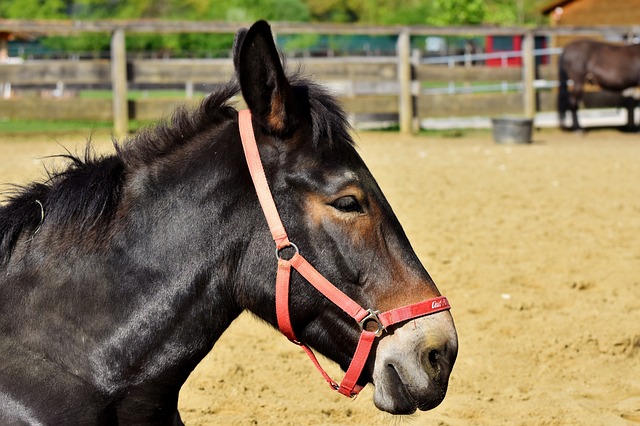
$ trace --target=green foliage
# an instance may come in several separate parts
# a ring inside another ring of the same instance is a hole
[[[428,19],[428,23],[435,25],[449,26],[454,25],[475,25],[484,23],[487,10],[485,1],[481,0],[433,0],[433,7],[432,14]]]
[[[234,22],[249,22],[262,19],[277,21],[305,22],[310,20],[309,8],[303,0],[237,0],[224,5],[216,5],[218,11],[224,12],[223,16],[215,16],[219,19]]]
[[[358,18],[362,12],[361,4],[368,0],[307,0],[308,7],[313,20],[324,22],[355,22],[359,20]]]
[[[0,4],[0,17],[20,19],[35,19],[62,18],[66,17],[66,2],[63,0],[3,0]]]
[[[0,17],[23,19],[67,18],[88,20],[97,19],[171,19],[194,20],[215,20],[231,22],[249,22],[260,19],[266,19],[276,21],[308,21],[312,18],[305,0],[237,0],[233,2],[222,2],[214,0],[26,0],[0,0]],[[200,56],[216,56],[227,53],[233,42],[233,34],[127,34],[127,47],[131,52],[150,51],[177,55]],[[43,45],[51,49],[79,52],[92,52],[109,51],[110,34],[93,34],[87,33],[70,37],[50,37],[42,40]]]
[[[320,21],[345,22],[356,22],[370,24],[400,24],[407,25],[418,24],[441,25],[465,25],[488,24],[515,25],[541,23],[543,19],[539,11],[541,6],[549,2],[546,0],[538,0],[532,1],[522,0],[371,0],[306,0],[313,20]]]
[[[217,0],[0,0],[0,17],[22,19],[64,18],[90,20],[95,19],[165,19],[206,20],[247,23],[259,19],[277,21],[306,22],[310,21],[337,22],[389,25],[413,25],[424,24],[441,26],[486,24],[515,25],[543,22],[538,9],[546,0],[527,1],[523,0],[237,0],[224,2]],[[148,51],[189,56],[216,56],[227,53],[232,43],[233,35],[189,34],[127,34],[127,46],[130,52]],[[70,37],[50,37],[42,41],[48,48],[79,52],[92,52],[109,51],[109,34],[91,34],[87,33]],[[305,37],[300,36],[294,42],[302,48],[316,40],[313,36]]]
[[[367,7],[364,16],[368,23],[388,25],[412,25],[425,24],[427,19],[433,12],[433,1],[415,0],[391,0],[387,1],[381,0],[368,0]]]

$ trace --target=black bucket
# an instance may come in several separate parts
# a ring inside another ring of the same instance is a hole
[[[531,142],[533,125],[533,119],[509,117],[502,118],[492,118],[492,129],[494,141],[497,143],[516,143],[525,144]]]

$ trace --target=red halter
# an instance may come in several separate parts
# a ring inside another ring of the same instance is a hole
[[[245,155],[256,191],[276,246],[276,256],[278,260],[276,283],[276,311],[278,326],[281,332],[291,341],[304,349],[323,376],[333,389],[349,397],[355,397],[362,388],[357,382],[368,357],[375,338],[380,337],[388,326],[419,317],[450,309],[450,306],[446,297],[441,296],[382,313],[371,309],[365,309],[333,285],[312,266],[299,252],[298,247],[289,240],[269,188],[259,154],[253,130],[250,110],[238,111],[239,127]],[[359,324],[362,331],[354,356],[343,380],[340,385],[328,376],[309,347],[296,339],[290,320],[289,311],[289,287],[291,267],[295,269],[321,293],[350,316]],[[282,250],[290,246],[296,251],[290,259],[284,259],[281,255]],[[369,332],[366,326],[374,322],[378,329]]]

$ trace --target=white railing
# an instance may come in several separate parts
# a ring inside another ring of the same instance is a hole
[[[444,56],[425,58],[420,60],[420,64],[431,65],[446,65],[449,67],[482,65],[491,60],[500,59],[500,67],[509,67],[509,58],[522,58],[523,52],[518,50],[516,51],[509,51],[486,53],[479,53]],[[478,93],[495,93],[522,92],[524,89],[524,85],[521,81],[516,83],[503,81],[498,83],[482,84],[476,84],[470,85],[466,83],[462,84],[451,80],[446,87],[432,88],[423,88],[421,93],[426,94],[451,94]],[[536,58],[542,56],[558,55],[562,53],[562,48],[545,48],[541,49],[534,49],[534,55]],[[537,89],[544,89],[557,87],[558,81],[538,80],[534,80],[534,87]]]

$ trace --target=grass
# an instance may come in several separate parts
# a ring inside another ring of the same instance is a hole
[[[90,121],[76,120],[66,120],[62,121],[46,120],[0,120],[0,133],[17,133],[30,132],[37,133],[60,132],[65,132],[85,129],[89,130],[104,129],[110,129],[113,123],[109,122]]]
[[[97,131],[112,132],[112,122],[106,121],[68,120],[61,121],[49,120],[4,120],[0,119],[0,135],[11,133],[50,133],[83,132],[89,134]],[[421,129],[418,134],[424,136],[433,136],[449,138],[460,138],[479,132],[488,131],[483,129],[466,129],[465,128],[444,130],[434,129]],[[134,132],[143,128],[147,128],[154,125],[159,120],[151,121],[130,120],[129,124],[130,132]],[[393,125],[387,127],[376,129],[370,131],[389,132],[399,132],[399,125]]]
[[[0,116],[0,134],[5,133],[60,133],[72,131],[89,131],[104,130],[108,131],[112,130],[113,123],[109,121],[77,120],[40,120],[18,119],[4,119]],[[186,95],[184,90],[136,90],[128,92],[128,96],[130,100],[146,99],[150,98],[157,99],[186,99]],[[84,90],[79,93],[80,99],[112,99],[112,92],[109,90]],[[147,127],[155,121],[151,121],[130,120],[129,127],[132,132],[138,130],[143,127]],[[193,97],[202,96],[197,91]]]
[[[0,135],[4,133],[60,133],[76,131],[80,131],[90,133],[98,130],[105,131],[112,131],[112,121],[65,120],[23,120],[19,119],[5,120],[0,119]],[[152,122],[136,120],[131,120],[129,124],[130,131],[135,131],[143,127],[148,127]]]
[[[129,90],[127,93],[128,99],[132,100],[147,99],[186,99],[186,94],[185,90]],[[82,99],[112,99],[112,91],[108,90],[90,90],[83,90],[79,92],[79,97]],[[205,94],[198,92],[194,92],[193,97],[201,97]]]

